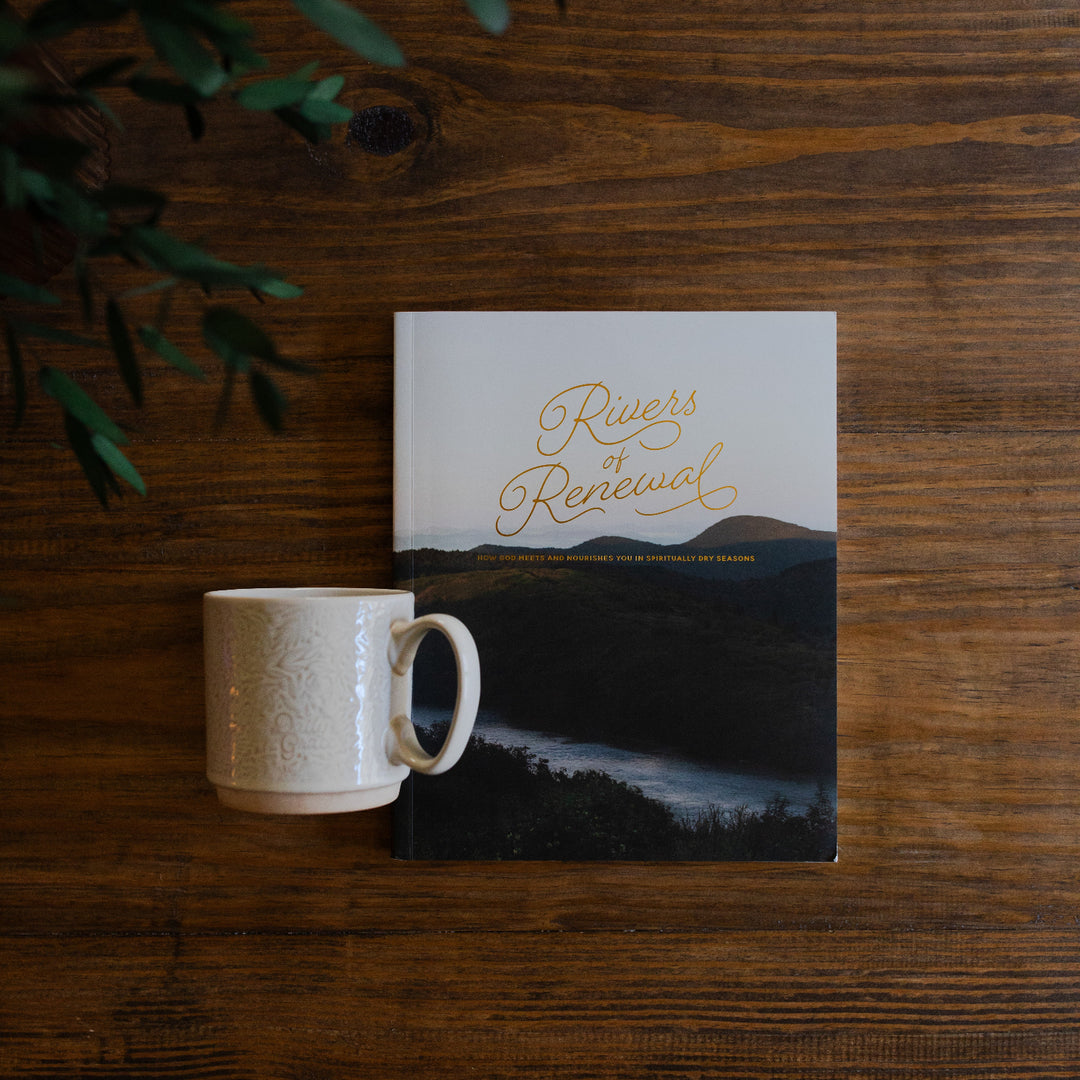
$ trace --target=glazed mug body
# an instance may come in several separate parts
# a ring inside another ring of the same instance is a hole
[[[443,772],[457,761],[469,738],[479,698],[479,664],[469,630],[450,615],[429,615],[414,619],[414,594],[397,590],[338,588],[270,588],[215,591],[204,595],[204,639],[206,694],[207,774],[224,804],[239,809],[270,813],[332,813],[366,809],[392,802],[410,769],[432,773]],[[441,750],[433,756],[421,749],[411,722],[411,665],[422,638],[434,628],[448,637],[458,663],[458,695],[451,727]]]

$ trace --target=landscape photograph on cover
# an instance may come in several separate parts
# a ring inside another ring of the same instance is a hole
[[[417,613],[441,611],[461,618],[476,640],[481,666],[482,702],[469,748],[448,774],[409,779],[395,812],[395,854],[416,859],[830,861],[836,858],[836,557],[835,320],[825,313],[426,313],[400,317],[396,345],[395,580],[415,593]],[[438,746],[453,706],[456,679],[451,649],[434,633],[424,641],[413,672],[413,721],[425,746]]]

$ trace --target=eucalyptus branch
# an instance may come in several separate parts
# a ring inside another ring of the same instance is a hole
[[[276,301],[297,300],[303,290],[264,265],[235,265],[172,233],[164,224],[167,196],[150,189],[95,182],[84,174],[94,148],[76,125],[68,131],[57,119],[86,110],[121,131],[115,98],[122,93],[176,110],[193,141],[205,133],[204,106],[223,97],[242,109],[270,113],[313,144],[323,141],[352,116],[336,99],[345,85],[342,75],[320,76],[318,60],[285,75],[269,73],[270,62],[258,49],[255,27],[236,16],[227,0],[45,0],[21,20],[0,0],[0,217],[21,226],[31,253],[21,264],[9,267],[10,243],[0,247],[0,336],[9,366],[14,426],[24,421],[32,387],[27,362],[51,344],[108,349],[134,406],[144,404],[143,364],[151,358],[199,381],[208,381],[206,370],[167,337],[166,324],[173,290],[187,283],[206,297],[201,324],[202,345],[221,366],[223,389],[217,419],[223,422],[237,377],[244,376],[257,414],[274,431],[282,429],[287,403],[274,372],[310,372],[312,368],[282,355],[272,338],[248,315],[216,298],[221,291],[237,291]],[[128,436],[72,378],[47,360],[38,363],[36,387],[59,406],[68,443],[102,506],[122,490],[120,481],[145,494],[145,482],[120,448],[130,445]],[[287,0],[293,8],[329,37],[375,65],[402,66],[407,60],[393,37],[345,0]],[[44,48],[55,49],[69,34],[87,27],[107,27],[133,20],[142,33],[146,55],[119,54],[69,79],[59,79],[39,62]],[[75,333],[51,322],[64,306],[48,282],[52,272],[45,262],[46,237],[62,236],[71,248],[67,269],[73,276],[86,329],[101,322],[102,337]],[[506,0],[463,0],[483,29],[500,34],[510,21]],[[155,320],[132,327],[128,310],[133,300],[159,290],[164,295]],[[147,274],[147,284],[114,289],[107,270],[119,260]]]

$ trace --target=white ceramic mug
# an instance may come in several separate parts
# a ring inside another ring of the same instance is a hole
[[[445,771],[459,760],[473,727],[481,689],[476,645],[464,624],[449,615],[427,615],[414,619],[414,594],[395,590],[328,588],[266,588],[208,592],[204,597],[204,628],[208,775],[224,805],[255,812],[309,814],[362,810],[393,802],[410,769],[432,774]],[[448,638],[457,660],[458,693],[450,728],[440,752],[430,756],[419,744],[411,720],[411,666],[422,637],[433,628]]]

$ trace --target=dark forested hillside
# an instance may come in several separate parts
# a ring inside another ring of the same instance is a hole
[[[590,563],[579,566],[512,563],[481,570],[458,569],[469,564],[441,553],[411,552],[418,611],[444,611],[460,617],[475,635],[481,658],[484,707],[498,711],[509,723],[622,745],[672,749],[717,763],[739,763],[827,774],[833,769],[835,749],[835,642],[821,604],[804,598],[824,595],[831,611],[830,566],[802,567],[753,588],[745,581],[733,590],[660,568],[643,572],[614,563]],[[453,661],[448,649],[434,641],[421,650],[415,681],[417,700],[446,704],[453,689]]]

